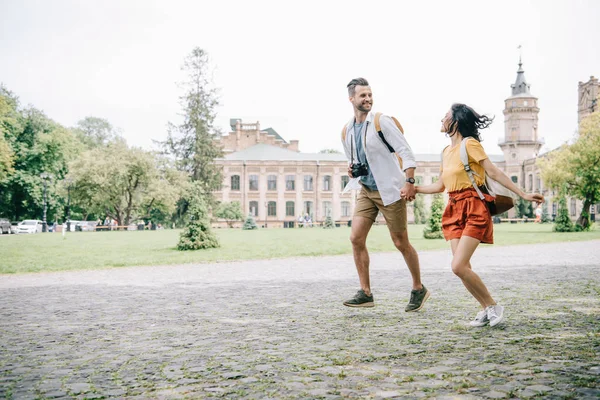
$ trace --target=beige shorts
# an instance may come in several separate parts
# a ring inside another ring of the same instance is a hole
[[[385,219],[390,232],[404,232],[407,228],[407,220],[406,201],[401,199],[387,206],[384,206],[379,192],[363,187],[359,193],[354,213],[354,216],[358,216],[367,218],[375,222],[378,213],[381,212]]]

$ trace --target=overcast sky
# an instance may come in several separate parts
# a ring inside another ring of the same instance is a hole
[[[345,86],[352,78],[360,76],[369,79],[374,95],[374,109],[397,117],[403,125],[409,142],[416,153],[438,153],[449,141],[439,132],[440,120],[453,102],[465,102],[480,112],[497,116],[493,126],[483,133],[485,150],[499,155],[498,139],[504,136],[503,102],[510,94],[510,85],[515,81],[521,44],[525,76],[540,104],[539,131],[549,150],[570,139],[577,127],[577,83],[600,75],[600,54],[598,50],[600,1],[322,1],[132,1],[0,0],[0,82],[19,96],[23,105],[32,104],[63,125],[72,126],[87,115],[104,118],[120,129],[130,144],[152,149],[152,140],[164,140],[168,121],[178,123],[181,65],[186,55],[197,45],[210,54],[215,86],[221,89],[217,124],[227,133],[229,118],[241,118],[246,122],[260,121],[262,128],[272,127],[286,139],[299,139],[301,152],[315,152],[325,148],[341,149],[340,130],[352,113]]]

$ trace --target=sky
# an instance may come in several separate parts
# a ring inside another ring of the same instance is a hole
[[[598,50],[600,1],[591,0],[553,1],[376,1],[236,1],[30,0],[0,0],[0,82],[19,97],[22,105],[32,105],[60,124],[70,127],[88,115],[103,118],[119,129],[129,144],[149,149],[156,148],[154,142],[166,139],[168,123],[181,122],[182,62],[195,46],[209,53],[214,86],[220,90],[216,124],[224,134],[230,131],[229,118],[242,118],[244,122],[260,122],[262,128],[272,127],[286,140],[298,139],[302,152],[315,152],[328,148],[341,150],[340,136],[343,125],[354,115],[346,90],[347,83],[356,76],[368,79],[374,94],[374,110],[397,117],[404,127],[407,140],[415,153],[439,153],[449,142],[440,131],[440,121],[454,101],[468,104],[480,113],[496,117],[493,125],[482,133],[484,147],[489,154],[502,154],[497,142],[504,136],[504,100],[511,95],[520,56],[532,94],[539,98],[539,133],[546,143],[541,152],[548,151],[571,139],[577,128],[577,83],[600,75],[600,54]]]

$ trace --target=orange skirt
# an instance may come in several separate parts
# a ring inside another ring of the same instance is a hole
[[[465,235],[480,240],[482,243],[493,244],[493,225],[488,207],[485,202],[480,199],[474,189],[470,188],[452,192],[449,192],[449,201],[442,217],[442,228],[444,236],[446,240],[458,239]],[[489,197],[488,194],[483,196]]]

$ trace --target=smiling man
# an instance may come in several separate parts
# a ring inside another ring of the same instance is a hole
[[[370,285],[369,265],[370,261],[366,243],[367,236],[380,211],[384,217],[394,245],[402,254],[410,271],[413,280],[410,300],[404,311],[410,312],[420,310],[429,296],[429,291],[421,284],[418,254],[408,240],[406,202],[415,198],[414,175],[416,164],[414,156],[404,136],[399,123],[390,117],[372,112],[373,96],[368,81],[363,78],[355,78],[347,85],[349,98],[354,110],[354,116],[346,125],[342,134],[342,141],[349,164],[348,174],[352,179],[347,187],[360,190],[355,208],[350,239],[361,288],[352,299],[347,300],[343,304],[350,307],[374,307],[374,301]]]

